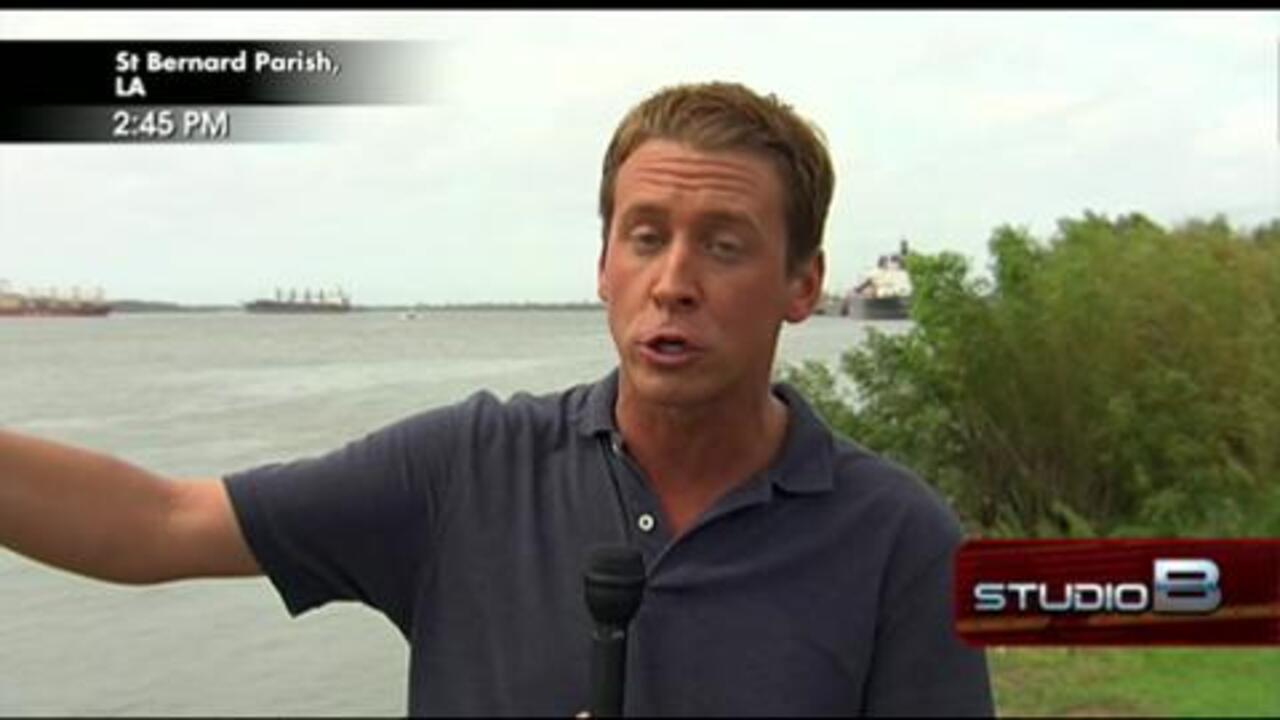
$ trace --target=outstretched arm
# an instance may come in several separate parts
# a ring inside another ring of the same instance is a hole
[[[196,577],[257,575],[261,572],[244,539],[220,478],[181,481],[165,478],[108,455],[0,429],[0,544],[35,560],[93,578],[129,584],[141,584]]]

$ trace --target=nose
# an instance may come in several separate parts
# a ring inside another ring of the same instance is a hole
[[[657,275],[652,290],[653,299],[659,307],[668,310],[684,310],[696,308],[700,299],[697,272],[697,257],[686,238],[676,238],[668,246],[657,268]]]

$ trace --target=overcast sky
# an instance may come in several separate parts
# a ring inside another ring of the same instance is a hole
[[[1023,224],[1046,236],[1059,218],[1089,209],[1110,214],[1139,211],[1164,224],[1219,213],[1246,227],[1280,216],[1280,12],[1045,12],[1023,13],[933,12],[121,12],[0,12],[0,39],[416,39],[433,43],[430,105],[317,111],[343,131],[322,143],[179,145],[0,145],[0,275],[17,289],[101,285],[109,297],[231,304],[271,293],[276,286],[344,286],[359,304],[503,301],[583,301],[593,299],[599,230],[595,207],[600,159],[611,132],[630,105],[665,84],[708,79],[736,80],[783,97],[825,130],[837,167],[836,195],[827,228],[828,290],[842,292],[903,236],[923,251],[955,250],[985,267],[987,238],[999,223]]]

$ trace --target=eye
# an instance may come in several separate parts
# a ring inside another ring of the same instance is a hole
[[[629,230],[626,237],[630,244],[639,252],[647,252],[656,250],[660,248],[663,242],[663,237],[655,228],[649,225],[639,225]]]
[[[742,239],[732,232],[724,231],[718,231],[709,235],[704,242],[705,246],[709,253],[715,257],[726,260],[736,259],[742,254],[744,247]]]

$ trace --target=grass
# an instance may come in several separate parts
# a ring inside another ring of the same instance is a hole
[[[1024,648],[1000,648],[987,651],[999,716],[1051,715],[1056,716],[1247,716],[1280,717],[1280,649],[1263,648],[1233,649]]]

